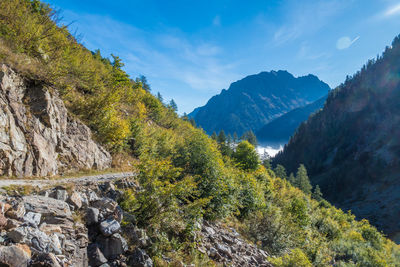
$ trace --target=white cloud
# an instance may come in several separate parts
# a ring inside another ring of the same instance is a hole
[[[384,12],[384,16],[387,17],[388,17],[396,15],[400,15],[400,3],[398,4],[393,6],[389,8]]]
[[[348,36],[344,36],[340,38],[339,38],[336,43],[336,48],[339,50],[347,49],[348,48],[357,41],[360,37],[358,36],[352,40]]]

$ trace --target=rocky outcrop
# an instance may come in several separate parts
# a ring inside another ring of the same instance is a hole
[[[23,267],[44,266],[59,267],[70,266],[105,267],[116,266],[153,267],[153,262],[150,255],[153,242],[145,230],[138,227],[134,215],[124,212],[116,201],[123,195],[123,189],[129,188],[138,191],[143,190],[136,182],[132,176],[109,182],[90,181],[84,184],[80,183],[73,187],[60,185],[47,188],[28,196],[9,195],[5,194],[0,196],[0,266]],[[267,259],[268,254],[254,245],[246,241],[232,228],[228,228],[219,223],[203,221],[199,227],[200,231],[195,234],[200,238],[197,244],[197,250],[215,261],[216,266],[262,266],[267,267],[271,266]],[[178,264],[164,255],[161,255],[167,264],[174,266],[194,266],[194,264],[187,265],[182,262]]]
[[[92,168],[103,169],[111,166],[111,156],[106,150],[92,140],[89,128],[69,115],[65,106],[55,90],[39,82],[26,80],[5,65],[0,65],[0,175],[24,177],[25,176],[44,176],[53,175],[67,171]]]
[[[252,266],[269,267],[273,266],[267,261],[268,254],[263,250],[258,248],[242,239],[239,233],[234,228],[226,228],[217,223],[212,223],[204,222],[201,233],[202,237],[202,245],[198,248],[202,253],[206,254],[211,258],[217,262],[223,263],[226,266],[237,266],[248,267]]]

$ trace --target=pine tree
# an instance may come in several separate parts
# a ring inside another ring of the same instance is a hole
[[[236,132],[234,132],[233,135],[233,143],[236,143],[234,144],[238,143],[238,136]]]
[[[173,111],[177,112],[175,111],[178,111],[178,109],[177,105],[173,99],[172,98],[169,104],[169,106]]]
[[[226,140],[226,136],[224,130],[221,130],[218,135],[218,140],[217,138],[218,143],[223,144],[225,144]]]
[[[194,119],[195,118],[190,118],[189,121],[193,127],[197,127],[196,123]]]
[[[323,199],[322,198],[323,195],[320,189],[319,185],[316,185],[312,194],[312,196],[315,200],[319,201]]]
[[[254,133],[251,130],[246,132],[242,135],[241,140],[245,140],[247,141],[255,147],[257,146],[257,139]]]
[[[147,80],[147,78],[143,75],[142,74],[139,78],[139,80],[142,84],[142,88],[148,92],[152,91],[151,90],[150,85]]]
[[[264,158],[262,162],[263,166],[267,169],[271,169],[272,167],[271,163],[271,159],[268,157],[269,158]]]
[[[217,141],[217,135],[215,131],[214,131],[211,136],[212,139],[216,141]]]
[[[287,177],[286,169],[282,165],[278,164],[275,168],[274,171],[277,177],[284,179],[288,178]]]
[[[157,94],[157,98],[162,104],[163,102],[163,98],[160,92],[158,92]]]
[[[305,193],[307,194],[311,194],[312,186],[310,183],[309,178],[307,174],[307,171],[304,165],[302,164],[300,164],[300,165],[297,172],[296,179],[298,183],[298,187]]]
[[[296,178],[293,173],[290,173],[288,180],[292,185],[298,187],[298,184]]]

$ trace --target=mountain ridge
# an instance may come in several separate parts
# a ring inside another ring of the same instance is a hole
[[[223,129],[226,133],[232,134],[235,132],[240,135],[249,130],[256,131],[262,126],[277,117],[293,109],[310,103],[318,99],[327,93],[330,89],[328,85],[320,80],[314,75],[310,74],[305,76],[295,77],[287,71],[279,70],[280,71],[261,72],[257,74],[247,76],[240,80],[233,82],[228,89],[221,90],[221,93],[210,98],[208,102],[204,106],[197,108],[189,114],[209,135],[214,131],[218,132]]]

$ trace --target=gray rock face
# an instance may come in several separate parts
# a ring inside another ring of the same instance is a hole
[[[96,208],[92,208],[92,207],[87,209],[87,213],[86,217],[87,219],[87,224],[90,225],[98,223],[99,210]]]
[[[21,246],[15,245],[11,246],[1,246],[0,249],[0,265],[3,265],[11,267],[21,267],[28,266],[28,263],[30,259],[30,250],[29,252],[24,250]]]
[[[108,219],[100,223],[100,229],[101,233],[105,236],[110,236],[115,233],[119,231],[120,227],[120,225],[116,220],[112,219]]]
[[[98,245],[104,256],[108,259],[113,259],[124,253],[128,248],[126,240],[119,234],[113,234],[113,235],[109,237],[99,236],[96,241]]]
[[[87,169],[93,168],[102,169],[110,167],[111,163],[111,156],[107,151],[92,140],[90,129],[80,122],[70,117],[62,101],[54,90],[43,85],[25,80],[5,65],[0,65],[0,175],[16,176],[20,177],[29,176],[45,176],[58,174],[68,170]]]
[[[68,205],[66,202],[59,200],[43,196],[34,195],[32,196],[26,196],[22,198],[24,202],[26,211],[32,211],[30,212],[40,213],[44,217],[43,220],[47,223],[57,223],[60,219],[65,218],[70,219],[72,218],[72,214]]]
[[[40,223],[41,218],[41,214],[39,213],[31,212],[27,212],[24,217],[24,221],[35,226],[38,226]]]

